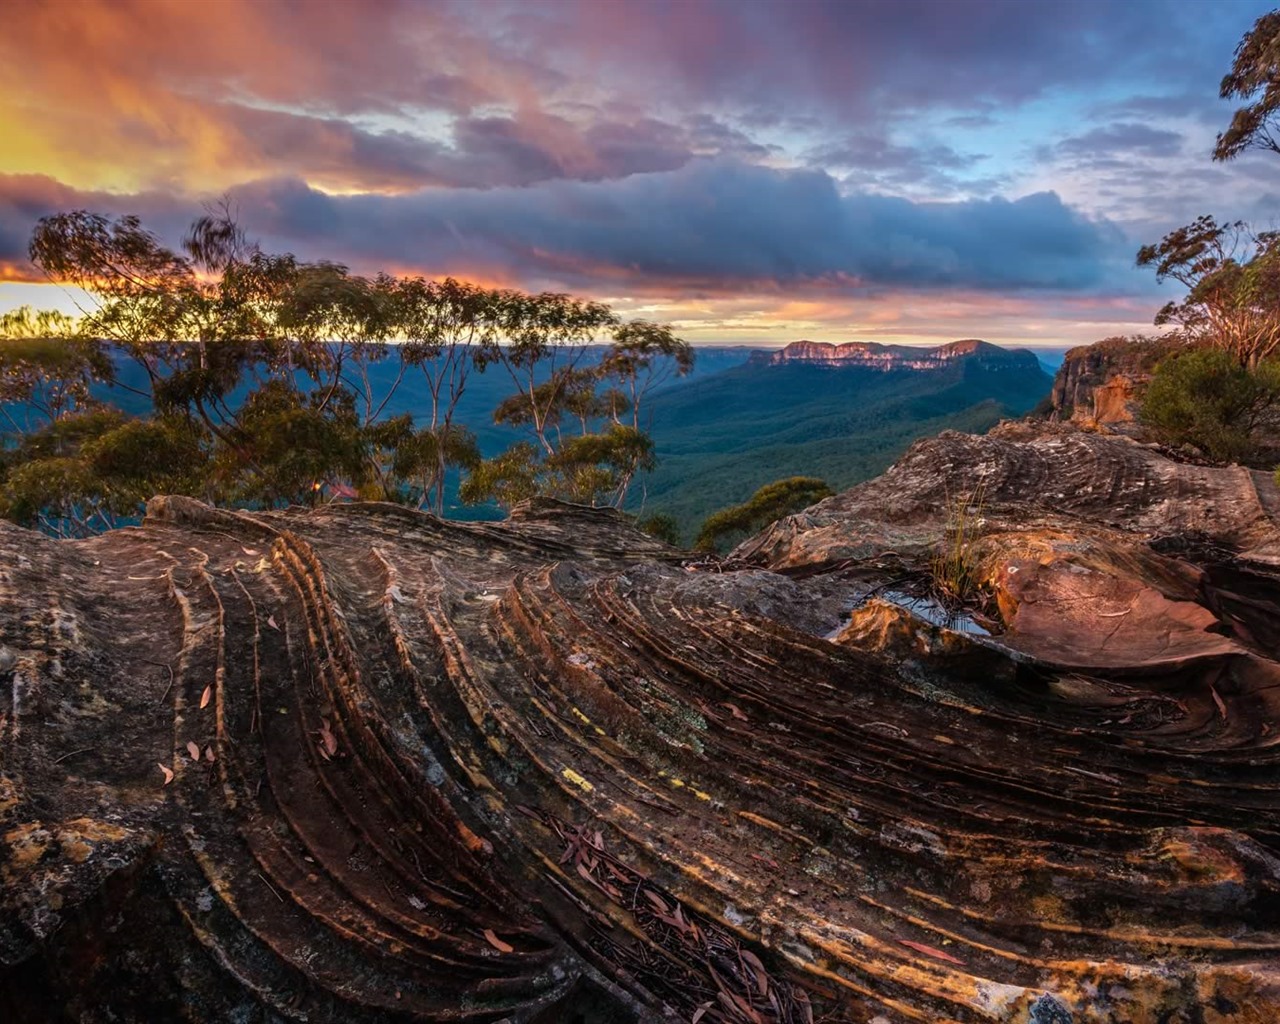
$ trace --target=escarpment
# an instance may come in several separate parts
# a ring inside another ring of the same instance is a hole
[[[183,498],[155,499],[143,525],[73,544],[0,527],[0,1011],[14,1021],[605,1021],[1254,1024],[1280,1019],[1280,544],[1274,483],[1261,474],[1177,464],[1127,439],[1043,426],[921,441],[885,476],[780,522],[724,560],[696,559],[647,538],[611,512],[539,502],[500,524],[456,524],[376,503],[259,514],[220,512]],[[971,552],[989,603],[966,625],[901,595],[948,533],[958,494],[981,508]]]

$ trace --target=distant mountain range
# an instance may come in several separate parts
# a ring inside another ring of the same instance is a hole
[[[672,386],[653,398],[653,432],[660,463],[642,490],[646,510],[673,514],[688,537],[707,514],[744,500],[763,484],[786,476],[813,475],[839,490],[880,474],[915,440],[950,428],[981,434],[1003,418],[1023,415],[1049,394],[1053,380],[1030,349],[1007,349],[974,338],[929,348],[859,342],[839,345],[802,340],[775,351],[756,351],[741,365]]]
[[[1009,349],[976,339],[964,339],[929,348],[901,345],[889,345],[872,342],[856,342],[837,344],[804,340],[790,343],[781,350],[771,353],[757,352],[751,357],[753,362],[773,365],[797,363],[844,368],[853,366],[868,367],[886,371],[903,369],[920,370],[940,370],[950,367],[957,359],[983,363],[992,368],[1026,370],[1038,365],[1035,355],[1028,349]]]

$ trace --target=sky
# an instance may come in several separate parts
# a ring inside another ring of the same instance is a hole
[[[613,303],[623,315],[669,321],[691,342],[777,344],[796,339],[933,343],[972,336],[1007,344],[1061,346],[1146,330],[1170,292],[1133,264],[1137,247],[1204,213],[1280,227],[1280,157],[1255,152],[1219,165],[1209,155],[1234,106],[1216,96],[1239,39],[1271,5],[1247,0],[490,0],[37,0],[9,8],[0,38],[0,312],[21,304],[70,309],[75,298],[27,263],[26,244],[39,216],[70,209],[135,215],[173,245],[207,204],[227,195],[248,233],[266,249],[343,262],[356,271],[452,275],[492,285],[571,292]]]

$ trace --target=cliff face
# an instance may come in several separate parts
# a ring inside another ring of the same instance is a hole
[[[797,363],[838,367],[845,366],[860,366],[886,370],[904,369],[923,370],[939,369],[963,360],[983,363],[986,367],[1008,367],[1014,369],[1037,369],[1039,365],[1033,353],[1025,349],[1007,349],[976,339],[966,339],[931,348],[863,342],[832,344],[823,342],[799,341],[791,343],[776,353],[758,353],[753,360],[774,365]]]
[[[1051,406],[1050,419],[1061,422],[1069,420],[1118,427],[1123,431],[1136,421],[1141,393],[1160,359],[1175,349],[1175,343],[1161,339],[1141,339],[1114,338],[1069,350],[1055,376],[1050,398]]]
[[[781,522],[726,561],[694,561],[641,535],[613,514],[544,502],[501,524],[445,523],[389,505],[356,505],[256,515],[216,512],[188,499],[156,499],[143,526],[71,544],[0,526],[0,1014],[13,1021],[691,1021],[904,1021],[1272,1024],[1280,1013],[1280,706],[1277,497],[1265,476],[1173,464],[1130,440],[1047,428],[922,441],[889,474]],[[984,573],[999,606],[984,632],[934,620],[892,595],[947,531],[949,497],[982,485]]]

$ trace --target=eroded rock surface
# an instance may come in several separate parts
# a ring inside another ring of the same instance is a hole
[[[994,439],[949,435],[918,446],[887,475],[779,524],[724,563],[688,561],[606,512],[539,503],[500,525],[444,523],[388,505],[356,505],[253,516],[213,511],[185,498],[156,499],[143,526],[72,544],[0,526],[0,1009],[8,1020],[586,1021],[905,1022],[1260,1024],[1280,1019],[1280,697],[1274,496],[1248,472],[1181,466],[1121,438],[1008,430]],[[886,582],[921,560],[946,529],[947,495],[985,480],[983,551],[998,607],[988,629],[958,630],[884,599]]]

